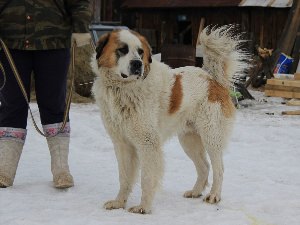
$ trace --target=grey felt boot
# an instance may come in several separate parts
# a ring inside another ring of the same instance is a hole
[[[14,180],[19,161],[22,151],[25,140],[26,134],[26,129],[10,128],[5,128],[1,127],[0,130],[0,188],[5,188],[13,185]]]
[[[74,183],[72,175],[70,173],[68,162],[69,144],[70,140],[69,133],[69,125],[68,123],[64,131],[65,132],[59,132],[60,124],[50,124],[52,125],[47,125],[43,127],[45,132],[50,137],[47,137],[47,141],[50,152],[51,158],[51,169],[53,176],[53,180],[55,188],[68,188],[74,186]],[[49,133],[50,130],[50,135]]]

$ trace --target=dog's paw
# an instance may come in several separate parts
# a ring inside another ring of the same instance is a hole
[[[215,193],[211,193],[207,195],[204,199],[205,202],[212,204],[218,203],[221,199],[220,195]]]
[[[128,211],[132,213],[144,214],[148,214],[151,213],[151,210],[148,210],[144,208],[145,207],[138,205],[140,206],[135,206],[130,208]]]
[[[113,201],[109,201],[104,204],[104,208],[108,210],[123,208],[124,210],[125,206],[125,202],[123,202],[116,200],[111,200]]]
[[[202,196],[202,194],[193,190],[188,190],[190,191],[186,191],[183,196],[185,198],[198,198]]]

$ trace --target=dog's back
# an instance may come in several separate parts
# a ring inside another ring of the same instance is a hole
[[[178,133],[189,128],[191,124],[195,125],[196,121],[209,121],[213,114],[217,117],[229,122],[233,120],[235,109],[229,94],[229,90],[233,74],[242,74],[247,66],[246,62],[248,55],[240,49],[241,42],[238,37],[233,34],[234,30],[234,26],[224,26],[219,28],[206,28],[201,34],[200,39],[203,55],[203,67],[199,68],[191,66],[173,69],[169,71],[168,76],[160,79],[164,79],[171,80],[172,84],[163,88],[164,93],[169,91],[169,98],[168,106],[161,105],[160,108],[162,109],[160,126],[162,131],[166,137],[173,131]],[[157,68],[155,71],[159,71]]]

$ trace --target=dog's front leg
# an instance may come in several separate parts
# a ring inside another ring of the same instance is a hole
[[[138,135],[140,137],[139,144],[136,146],[140,162],[141,170],[141,182],[142,194],[141,201],[140,205],[130,208],[129,212],[144,214],[151,213],[151,208],[155,193],[159,185],[163,172],[163,155],[158,135],[152,132],[141,132],[142,136]]]
[[[108,201],[104,204],[104,208],[109,210],[114,209],[125,208],[128,197],[131,192],[137,176],[138,166],[138,159],[137,154],[134,148],[131,144],[121,141],[114,141],[114,145],[116,157],[118,162],[119,176],[120,187],[119,192],[115,200]]]

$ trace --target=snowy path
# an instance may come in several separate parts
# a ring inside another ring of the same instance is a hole
[[[110,140],[104,130],[97,107],[93,104],[87,105],[71,105],[72,136],[70,166],[76,183],[74,188],[66,191],[60,191],[52,188],[50,166],[50,159],[45,140],[36,133],[29,120],[29,131],[27,140],[17,173],[15,184],[12,188],[0,189],[0,225],[95,225],[99,224],[112,225],[118,224],[127,225],[157,224],[166,225],[262,225],[300,225],[300,117],[294,116],[281,117],[280,112],[288,107],[280,104],[280,99],[268,98],[268,103],[253,101],[252,106],[239,110],[237,116],[237,122],[229,147],[224,156],[225,166],[225,172],[222,196],[222,201],[217,205],[210,205],[205,203],[200,199],[183,199],[182,194],[193,186],[196,176],[192,163],[182,151],[177,139],[172,139],[165,147],[166,168],[162,188],[157,194],[151,215],[135,215],[123,210],[107,211],[102,208],[104,202],[115,197],[118,190],[118,183],[117,164]],[[140,198],[140,185],[137,184],[128,202],[128,206],[136,205]],[[263,98],[260,93],[255,93],[259,99]],[[269,116],[265,113],[275,113]],[[35,111],[37,107],[33,104]]]

